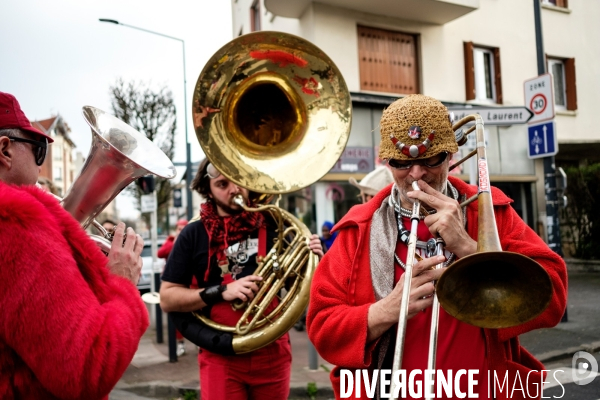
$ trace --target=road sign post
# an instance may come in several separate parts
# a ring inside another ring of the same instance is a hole
[[[552,79],[551,74],[545,73],[525,81],[524,85],[525,105],[530,108],[534,115],[528,122],[528,157],[532,159],[543,158],[544,164],[546,211],[546,223],[547,241],[550,248],[562,256],[558,212],[558,203],[556,191],[556,173],[554,156],[558,151],[558,144],[554,120],[555,112]]]

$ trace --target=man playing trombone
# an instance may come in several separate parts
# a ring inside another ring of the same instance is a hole
[[[320,263],[314,278],[307,320],[309,337],[322,357],[336,366],[330,375],[337,399],[348,389],[341,386],[342,378],[354,377],[355,388],[350,398],[373,398],[375,392],[367,393],[359,370],[367,370],[370,377],[373,371],[390,370],[397,360],[396,340],[400,335],[401,308],[405,308],[405,337],[400,350],[401,372],[427,371],[429,336],[435,296],[434,285],[449,265],[477,252],[477,236],[483,222],[478,210],[480,200],[461,207],[460,202],[477,194],[479,189],[449,175],[449,162],[458,147],[448,110],[437,100],[421,95],[411,95],[396,101],[384,111],[381,121],[381,139],[379,157],[386,160],[392,169],[394,183],[380,192],[368,203],[354,207],[334,228],[339,234],[337,241]],[[553,326],[559,322],[565,309],[567,281],[565,263],[520,218],[509,204],[513,201],[496,188],[490,188],[501,249],[525,255],[541,264],[553,286],[548,292],[549,304],[541,313],[525,323],[500,329],[482,328],[462,322],[440,309],[435,371],[478,371],[477,380],[471,380],[466,373],[455,382],[455,393],[474,393],[481,399],[493,398],[488,392],[488,371],[493,371],[513,385],[516,376],[522,377],[524,389],[512,394],[512,398],[539,398],[544,366],[519,345],[518,335],[533,329]],[[446,244],[442,255],[432,250],[438,237]],[[411,270],[410,290],[406,292],[404,270]],[[435,398],[456,398],[438,388]],[[423,374],[414,375],[424,390],[427,383]],[[417,201],[426,212],[410,211]],[[414,234],[417,238],[409,249],[409,240]],[[424,394],[416,395],[411,393],[408,398],[422,398]],[[495,398],[510,397],[501,391]],[[408,265],[410,258],[423,260]],[[400,304],[404,293],[408,304]],[[478,268],[487,268],[485,262]]]

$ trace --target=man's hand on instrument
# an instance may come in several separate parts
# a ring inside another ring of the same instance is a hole
[[[444,241],[446,249],[459,257],[463,257],[475,253],[477,248],[477,243],[468,234],[464,225],[463,214],[459,202],[437,191],[420,179],[418,182],[421,191],[411,191],[407,193],[408,198],[417,199],[437,211],[435,214],[430,214],[423,220],[434,237],[440,236]]]
[[[445,256],[434,256],[415,263],[413,267],[413,275],[411,282],[408,311],[407,319],[409,319],[415,316],[419,312],[429,307],[433,304],[434,285],[433,282],[439,278],[445,269],[431,269],[436,265],[444,261]],[[400,312],[404,282],[404,274],[389,295],[370,306],[368,314],[368,325],[367,342],[377,339],[394,324],[398,323]]]
[[[136,285],[139,280],[143,262],[140,256],[143,248],[144,242],[140,235],[136,235],[135,231],[130,227],[125,230],[125,223],[119,222],[114,230],[113,238],[110,252],[108,258],[108,267],[111,272],[115,274],[126,278]]]
[[[262,277],[254,275],[249,275],[226,285],[226,290],[222,292],[222,296],[225,301],[232,301],[236,299],[239,299],[243,301],[252,300],[259,289],[257,284],[255,282],[261,281]]]
[[[441,275],[444,270],[443,268],[437,270],[433,269],[436,265],[445,261],[445,256],[434,256],[415,263],[413,267],[409,300],[408,315],[408,320],[419,312],[431,306],[433,302],[433,296],[435,289],[433,281],[437,280]],[[394,288],[391,294],[385,298],[390,300],[390,307],[394,308],[393,314],[397,323],[400,312],[400,307],[404,284],[404,274]]]
[[[323,257],[324,253],[323,254],[323,249],[321,241],[318,235],[316,234],[312,234],[310,238],[309,244],[309,248],[310,248],[312,252],[318,256],[319,260]]]

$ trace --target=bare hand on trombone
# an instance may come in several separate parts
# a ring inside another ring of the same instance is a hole
[[[416,263],[413,268],[413,277],[411,281],[411,286],[408,310],[408,320],[419,312],[431,306],[433,302],[434,285],[433,282],[439,278],[444,270],[444,268],[435,270],[431,268],[445,260],[445,256],[434,256],[423,260]],[[404,282],[404,276],[402,276],[390,294],[379,301],[370,306],[368,314],[368,330],[367,343],[379,337],[393,325],[398,322]]]
[[[466,231],[462,211],[459,205],[459,202],[437,191],[422,180],[418,180],[418,184],[421,191],[411,191],[406,194],[410,199],[417,199],[423,204],[425,204],[438,211],[434,214],[430,214],[423,220],[434,237],[440,236],[444,241],[446,250],[450,251],[460,258],[475,253],[477,248],[477,242],[470,237]]]

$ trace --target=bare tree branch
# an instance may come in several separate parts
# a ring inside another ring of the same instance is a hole
[[[171,91],[166,87],[160,88],[156,91],[152,90],[147,83],[133,81],[126,83],[120,77],[109,90],[111,97],[111,106],[114,115],[140,132],[157,145],[169,158],[173,160],[175,144],[175,136],[177,121],[177,115]],[[167,220],[168,204],[171,198],[173,188],[169,180],[162,178],[155,177],[158,208],[158,217],[159,225],[163,225],[165,232],[168,232]],[[134,197],[140,208],[140,198],[142,194],[139,188],[134,184],[128,186],[124,192]]]

